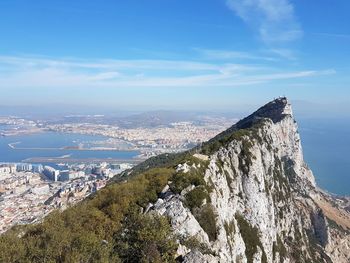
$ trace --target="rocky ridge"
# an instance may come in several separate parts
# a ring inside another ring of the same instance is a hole
[[[226,131],[191,152],[192,156],[176,165],[176,170],[181,176],[191,178],[195,175],[202,174],[204,181],[199,183],[195,179],[180,186],[178,180],[169,181],[156,202],[148,205],[146,212],[167,216],[175,233],[178,237],[178,259],[184,262],[307,262],[350,262],[350,219],[349,212],[342,209],[334,201],[334,197],[317,188],[313,174],[304,161],[298,127],[293,117],[292,108],[286,98],[278,98],[264,106]]]

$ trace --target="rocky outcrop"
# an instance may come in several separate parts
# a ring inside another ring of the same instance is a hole
[[[348,228],[338,226],[336,221],[329,219],[318,201],[327,199],[331,207],[339,212],[340,208],[330,201],[332,197],[317,189],[313,174],[304,161],[298,128],[293,116],[291,107],[286,98],[279,98],[269,103],[199,148],[195,149],[196,153],[190,161],[185,160],[177,165],[176,170],[183,177],[201,174],[204,180],[199,183],[191,183],[181,191],[174,191],[174,182],[170,182],[162,195],[149,211],[168,217],[180,244],[178,252],[180,260],[184,262],[309,262],[350,262],[350,244]],[[193,197],[202,200],[193,204]],[[342,210],[343,215],[348,216],[348,211]]]

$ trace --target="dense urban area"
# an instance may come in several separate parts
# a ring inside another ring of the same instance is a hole
[[[64,146],[60,149],[76,151],[83,150],[98,151],[102,150],[117,151],[136,151],[140,154],[135,158],[128,160],[112,160],[108,161],[94,160],[75,162],[68,156],[48,159],[38,156],[19,162],[4,162],[0,158],[0,208],[2,212],[0,216],[0,234],[15,225],[31,223],[39,221],[54,209],[63,209],[83,199],[92,193],[105,186],[109,179],[125,170],[130,168],[136,163],[155,155],[162,153],[178,152],[188,149],[205,141],[224,130],[232,124],[233,120],[224,118],[203,117],[199,120],[178,120],[167,123],[158,123],[150,125],[141,121],[128,126],[100,121],[102,116],[93,115],[82,118],[66,118],[55,123],[12,116],[0,117],[0,137],[15,137],[49,132],[103,136],[104,140],[97,140],[89,142]],[[5,145],[13,150],[23,150],[19,142],[15,142]],[[31,164],[30,160],[37,160]],[[23,148],[27,151],[32,148]]]
[[[137,123],[126,128],[113,124],[109,124],[97,122],[95,116],[75,122],[66,122],[53,123],[29,120],[10,116],[11,117],[0,117],[0,124],[12,127],[5,130],[0,130],[0,136],[10,136],[43,132],[55,132],[94,135],[99,135],[107,138],[102,141],[96,141],[86,149],[83,144],[74,146],[69,145],[65,147],[68,148],[98,150],[134,150],[140,152],[139,158],[146,158],[166,152],[179,152],[190,148],[213,137],[230,126],[237,120],[223,117],[202,117],[200,123],[193,121],[183,121],[171,122],[164,124],[158,124],[152,127],[148,125],[141,125]]]
[[[110,164],[106,163],[94,164],[75,164],[65,165],[57,169],[48,165],[20,163],[4,163],[0,165],[0,209],[2,212],[0,216],[0,233],[5,231],[14,225],[32,223],[41,219],[52,210],[57,208],[64,209],[68,206],[81,200],[92,193],[105,186],[108,180],[115,175],[131,167],[130,164],[125,163],[119,164]]]

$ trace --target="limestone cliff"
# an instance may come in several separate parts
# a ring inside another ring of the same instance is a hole
[[[147,213],[155,213],[168,216],[178,239],[178,259],[184,262],[326,262],[350,262],[350,220],[349,213],[341,208],[334,197],[323,192],[316,187],[314,176],[304,161],[298,128],[293,116],[291,107],[286,98],[279,98],[267,104],[251,115],[240,121],[229,129],[191,152],[191,158],[185,158],[175,166],[179,175],[164,188],[158,200],[147,207]],[[202,175],[203,181],[195,179],[183,180],[183,178],[197,178]]]

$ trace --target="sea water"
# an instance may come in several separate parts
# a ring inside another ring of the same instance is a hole
[[[94,141],[102,141],[107,139],[106,137],[100,136],[50,132],[15,136],[0,137],[0,162],[21,162],[27,158],[44,157],[52,157],[56,158],[63,157],[68,157],[74,159],[131,159],[140,153],[136,151],[100,150],[85,150],[63,149],[59,149],[65,147],[78,147],[80,143],[87,145]],[[9,144],[13,144],[14,148],[10,147]]]
[[[322,188],[330,192],[341,195],[350,195],[350,119],[341,119],[331,118],[323,119],[319,118],[317,119],[301,119],[297,120],[299,125],[299,131],[300,131],[305,160],[313,172],[318,185]]]

